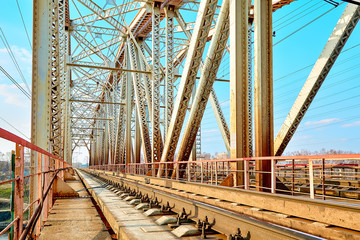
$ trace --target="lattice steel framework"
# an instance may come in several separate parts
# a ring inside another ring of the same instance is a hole
[[[210,102],[227,150],[242,150],[244,156],[252,156],[252,120],[263,120],[263,124],[256,124],[255,142],[267,135],[268,130],[272,132],[272,97],[271,80],[272,60],[263,53],[271,53],[271,24],[260,29],[260,23],[254,25],[257,40],[265,36],[266,43],[255,43],[255,55],[256,69],[266,68],[266,76],[255,75],[257,83],[268,87],[264,100],[259,95],[252,99],[252,23],[254,18],[253,9],[258,11],[265,0],[254,0],[255,8],[249,0],[244,5],[247,10],[242,12],[244,19],[242,24],[240,49],[247,49],[237,57],[229,50],[228,41],[231,15],[230,4],[235,0],[223,0],[220,7],[217,0],[186,1],[182,0],[150,1],[123,1],[120,5],[113,1],[106,1],[104,6],[93,0],[34,0],[34,52],[33,113],[32,137],[35,143],[45,148],[50,147],[51,152],[71,162],[71,153],[77,147],[85,146],[90,154],[90,164],[105,164],[139,162],[173,161],[178,148],[177,161],[188,160],[192,150],[201,156],[201,124],[207,103]],[[292,109],[275,142],[276,155],[281,154],[290,140],[302,118],[359,19],[359,7],[349,4],[337,26],[336,46],[326,47],[328,61],[324,66],[316,67],[317,81],[305,86],[306,98],[298,100],[300,108]],[[241,121],[241,125],[228,125],[213,86],[226,49],[235,61],[246,62],[246,68],[240,70],[246,77],[241,88],[237,87],[237,93],[241,94],[241,114],[230,118],[231,123]],[[266,1],[266,12],[257,12],[259,19],[271,20],[271,13],[294,0]],[[196,20],[183,16],[184,11],[197,12]],[[258,115],[252,116],[253,100],[257,105]],[[35,133],[42,125],[47,129],[43,134]],[[232,126],[241,126],[239,131],[233,132]],[[189,117],[184,127],[184,119],[189,109]],[[267,125],[267,130],[259,133],[260,127]],[[265,113],[260,111],[259,106],[267,106]],[[69,10],[76,17],[70,21]],[[38,21],[46,21],[46,27],[40,25]],[[196,93],[190,105],[193,89]],[[42,106],[40,99],[48,99]],[[267,61],[262,67],[258,61]],[[204,50],[208,48],[208,52],[205,57]],[[180,140],[182,129],[184,135]],[[37,116],[38,112],[45,116]],[[158,171],[159,177],[163,171]],[[270,121],[264,120],[268,116]]]
[[[151,162],[156,162],[160,161],[162,150],[162,141],[160,129],[160,82],[161,78],[160,61],[160,24],[161,20],[160,7],[161,3],[154,1],[152,8],[152,62],[153,68],[152,91],[152,112],[151,116],[152,122],[152,149],[151,147],[152,155]]]

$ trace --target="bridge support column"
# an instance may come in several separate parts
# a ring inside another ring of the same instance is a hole
[[[31,142],[49,152],[50,136],[50,84],[51,56],[50,48],[51,42],[51,22],[52,20],[50,12],[51,2],[50,0],[34,0],[33,7],[33,41],[32,74],[32,102],[31,125]],[[30,202],[37,200],[37,178],[30,178]],[[32,153],[31,164],[31,174],[35,174],[37,171],[37,163],[38,161],[36,153]],[[35,206],[30,208],[30,215],[34,214]]]
[[[134,140],[135,146],[135,154],[134,163],[140,163],[141,147],[141,137],[140,126],[139,117],[136,111],[135,112],[135,142]]]
[[[166,25],[165,56],[166,61],[165,78],[165,99],[164,122],[164,139],[166,139],[167,130],[170,124],[171,117],[173,109],[174,101],[174,86],[173,82],[174,78],[174,65],[173,67],[174,52],[174,6],[165,6],[166,21]]]
[[[132,92],[132,78],[131,73],[127,73],[127,79],[126,77],[127,82],[126,91],[126,122],[125,129],[126,127],[125,136],[125,159],[124,163],[127,164],[131,162],[132,149],[131,138],[131,126],[132,106],[133,95]],[[130,61],[131,63],[130,55],[128,52],[127,57],[127,66],[131,66]],[[130,41],[129,44],[131,44]]]
[[[230,83],[230,158],[240,158],[249,156],[249,143],[248,104],[248,33],[248,1],[230,0]],[[237,162],[231,164],[231,169],[234,170],[233,175],[234,176],[233,181],[234,186],[244,186],[244,174],[241,172],[244,168],[244,162]]]
[[[254,102],[255,112],[255,156],[257,157],[273,155],[273,81],[272,46],[272,0],[254,0],[254,50],[255,57],[254,61],[255,69],[255,98]],[[266,190],[271,188],[271,174],[257,173],[256,176],[256,185],[259,190]],[[268,161],[256,161],[255,165],[256,171],[262,171],[271,172],[271,163],[269,159]]]
[[[154,2],[152,10],[152,47],[153,71],[152,92],[152,117],[151,115],[152,121],[152,153],[151,162],[159,162],[161,157],[162,149],[162,141],[160,129],[160,82],[161,78],[160,65],[160,21],[161,23],[160,8],[161,2]]]

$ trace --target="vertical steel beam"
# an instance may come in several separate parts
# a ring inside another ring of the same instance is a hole
[[[174,78],[174,68],[173,64],[174,52],[173,50],[174,46],[174,15],[173,6],[166,6],[165,9],[166,18],[165,37],[165,58],[166,62],[165,77],[165,99],[164,122],[164,139],[166,139],[167,132],[170,122],[173,109],[174,93],[173,94],[174,88],[173,82]]]
[[[127,79],[126,94],[126,129],[125,134],[126,132],[125,139],[125,146],[124,144],[125,150],[125,159],[124,163],[127,164],[131,162],[131,154],[132,150],[131,137],[131,122],[132,108],[133,94],[132,79],[131,72],[130,74],[128,71],[126,81]],[[127,56],[127,66],[130,66],[131,59],[130,58],[130,53],[128,53]]]
[[[136,110],[139,117],[140,122],[141,136],[145,161],[150,163],[151,159],[151,153],[152,153],[150,140],[146,114],[145,107],[145,93],[141,83],[140,74],[138,73],[132,72],[132,80],[134,89]],[[135,48],[134,43],[129,38],[128,46],[128,50],[129,58],[131,69],[138,69],[137,56],[137,52]],[[131,74],[130,77],[131,80]]]
[[[254,0],[254,44],[255,80],[255,97],[254,101],[255,117],[255,155],[256,157],[273,155],[273,85],[272,42],[272,0]],[[261,190],[271,187],[271,177],[270,173],[256,173],[256,186]],[[271,165],[270,161],[256,161],[255,167],[257,171],[267,172],[271,172]]]
[[[65,29],[65,6],[59,4],[59,1],[52,1],[52,7],[51,15],[52,19],[51,30],[51,73],[50,77],[51,81],[50,90],[51,88],[50,97],[51,101],[50,108],[50,135],[51,153],[60,157],[63,157],[62,147],[62,139],[61,122],[62,118],[61,99],[61,68],[64,66],[61,66],[61,59],[65,56],[63,56],[63,48],[65,44],[61,45],[60,43],[61,37],[63,37]]]
[[[231,0],[230,3],[230,158],[238,158],[249,157],[249,137],[248,106],[248,14],[249,8],[247,0],[243,1]],[[237,172],[233,173],[234,186],[244,186],[244,176],[242,172],[237,171],[244,171],[244,166],[243,162],[236,162],[231,164],[231,169]]]
[[[124,144],[124,132],[125,112],[126,108],[124,105],[120,105],[118,113],[117,132],[116,136],[115,159],[114,163],[117,164],[122,163],[123,158],[121,158],[121,149],[123,148]],[[121,80],[120,97],[120,101],[125,102],[127,90],[126,92],[127,83],[127,79],[126,78],[127,74],[123,74]]]
[[[150,117],[152,116],[152,84],[151,82],[148,74],[144,74],[144,88],[146,95],[147,104]],[[140,50],[138,56],[140,69],[141,71],[145,71],[146,69],[146,63],[142,57],[140,55],[140,51],[142,55],[145,56],[145,45],[143,41],[139,41]]]
[[[218,0],[202,0],[200,4],[195,26],[191,40],[186,61],[185,62],[184,68],[177,95],[171,120],[167,135],[163,153],[161,159],[162,162],[173,161],[174,156],[183,123],[193,88],[204,50],[217,4]],[[161,175],[163,171],[159,171],[159,175]]]
[[[333,31],[313,68],[290,111],[279,131],[274,143],[275,147],[275,155],[279,156],[283,153],[287,145],[290,141],[301,121],[316,95],[327,75],[330,71],[341,51],[359,20],[360,16],[360,7],[353,4],[348,4]]]
[[[63,126],[64,126],[63,131],[64,147],[64,161],[69,162],[67,163],[72,164],[71,147],[72,142],[71,133],[71,122],[70,118],[71,114],[71,108],[69,98],[70,100],[70,83],[71,69],[67,67],[66,63],[70,58],[70,35],[69,31],[66,31],[64,35],[65,39],[64,44],[65,42],[64,61],[64,69],[65,75],[63,81],[64,103],[63,112],[64,110],[63,117],[64,121]]]
[[[160,161],[162,150],[162,141],[160,131],[160,83],[161,79],[160,60],[160,24],[161,20],[160,11],[160,7],[161,3],[154,1],[152,8],[152,56],[153,70],[152,93],[152,117],[151,115],[152,123],[152,162],[156,162]]]
[[[221,7],[217,23],[215,29],[215,33],[211,42],[207,56],[203,67],[201,71],[201,75],[198,87],[197,87],[190,112],[188,121],[185,128],[177,157],[177,161],[187,161],[192,150],[196,157],[196,138],[207,103],[209,97],[217,74],[229,35],[229,0],[224,0]]]
[[[103,162],[105,165],[109,164],[109,121],[103,121],[104,126],[105,130],[103,132],[103,144],[104,144],[102,149],[101,149],[103,157]],[[107,119],[109,118],[107,114],[106,107],[101,107],[103,108],[100,108],[102,114],[102,118]]]
[[[49,152],[50,134],[50,68],[51,70],[50,59],[51,54],[50,50],[51,26],[51,0],[34,0],[33,7],[33,45],[32,68],[32,85],[31,130],[31,142]],[[31,177],[30,188],[30,202],[36,201],[37,197],[36,189],[37,183],[37,179]],[[37,170],[37,155],[33,153],[31,161],[31,174],[35,174]],[[34,211],[34,207],[30,207],[30,215],[32,215]]]
[[[252,23],[249,23],[248,26],[248,128],[249,134],[248,132],[249,146],[249,157],[253,157],[253,119],[252,108],[253,104],[252,87],[253,86],[252,81]],[[252,0],[249,0],[249,5],[251,1]]]
[[[140,163],[141,144],[141,135],[140,126],[139,117],[136,111],[135,113],[135,141],[134,139],[135,147],[135,155],[134,162],[136,163]]]

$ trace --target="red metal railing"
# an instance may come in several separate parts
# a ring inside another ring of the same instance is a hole
[[[232,181],[231,177],[237,174],[241,176],[244,180],[242,185],[234,186],[233,187],[257,191],[266,191],[276,194],[285,194],[322,199],[336,199],[343,198],[354,200],[357,205],[360,198],[360,154],[345,154],[343,155],[290,156],[272,157],[261,157],[234,159],[212,160],[203,160],[182,162],[146,163],[139,163],[104,165],[98,165],[88,167],[97,170],[120,172],[135,175],[158,176],[159,168],[161,173],[161,178],[166,178],[191,182],[195,182],[204,184],[229,186]],[[255,161],[266,161],[271,167],[271,171],[260,171],[255,169]],[[257,180],[260,175],[265,176],[267,175],[270,180],[266,186],[258,184]],[[233,168],[240,163],[244,167],[240,170]],[[179,167],[181,164],[186,167]]]
[[[0,237],[11,228],[12,239],[25,239],[28,234],[32,232],[33,236],[37,236],[39,234],[42,223],[46,221],[53,202],[53,189],[52,184],[56,176],[57,176],[64,180],[64,170],[72,167],[71,165],[65,162],[56,156],[29,142],[1,128],[0,129],[0,138],[15,143],[15,150],[12,155],[15,157],[15,161],[14,178],[6,181],[0,182],[0,185],[10,183],[14,183],[14,193],[13,197],[14,209],[14,219],[7,227],[0,232]],[[32,191],[36,194],[33,201],[24,210],[24,180],[29,178],[31,180],[30,191]],[[24,156],[24,152],[25,148],[31,150],[32,161],[37,167],[37,169],[33,169],[32,173],[28,175],[25,175],[24,170],[25,165]],[[24,229],[24,213],[32,209],[27,225]]]

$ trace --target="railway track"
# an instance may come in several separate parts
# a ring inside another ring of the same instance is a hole
[[[91,174],[93,178],[106,184],[109,189],[121,194],[122,197],[149,205],[158,216],[165,215],[167,216],[172,215],[172,222],[183,223],[187,225],[194,225],[198,230],[197,234],[204,237],[213,236],[220,233],[224,237],[217,237],[213,239],[322,239],[319,237],[324,237],[328,239],[360,239],[358,232],[340,228],[332,229],[328,225],[315,222],[304,221],[303,219],[285,215],[277,212],[265,211],[252,206],[246,206],[204,195],[200,193],[187,192],[181,189],[174,187],[170,184],[163,186],[159,184],[150,183],[149,179],[144,177],[140,180],[117,176],[113,173],[87,170],[87,174]],[[250,211],[256,212],[258,216],[263,214],[263,217],[251,216]],[[248,210],[247,212],[235,211],[239,208],[244,208]],[[230,205],[234,208],[226,208],[225,205]],[[289,226],[298,228],[298,230],[289,228]],[[271,218],[268,216],[273,216],[272,221],[267,221]],[[178,227],[173,223],[172,227]],[[316,232],[318,236],[311,234]]]

